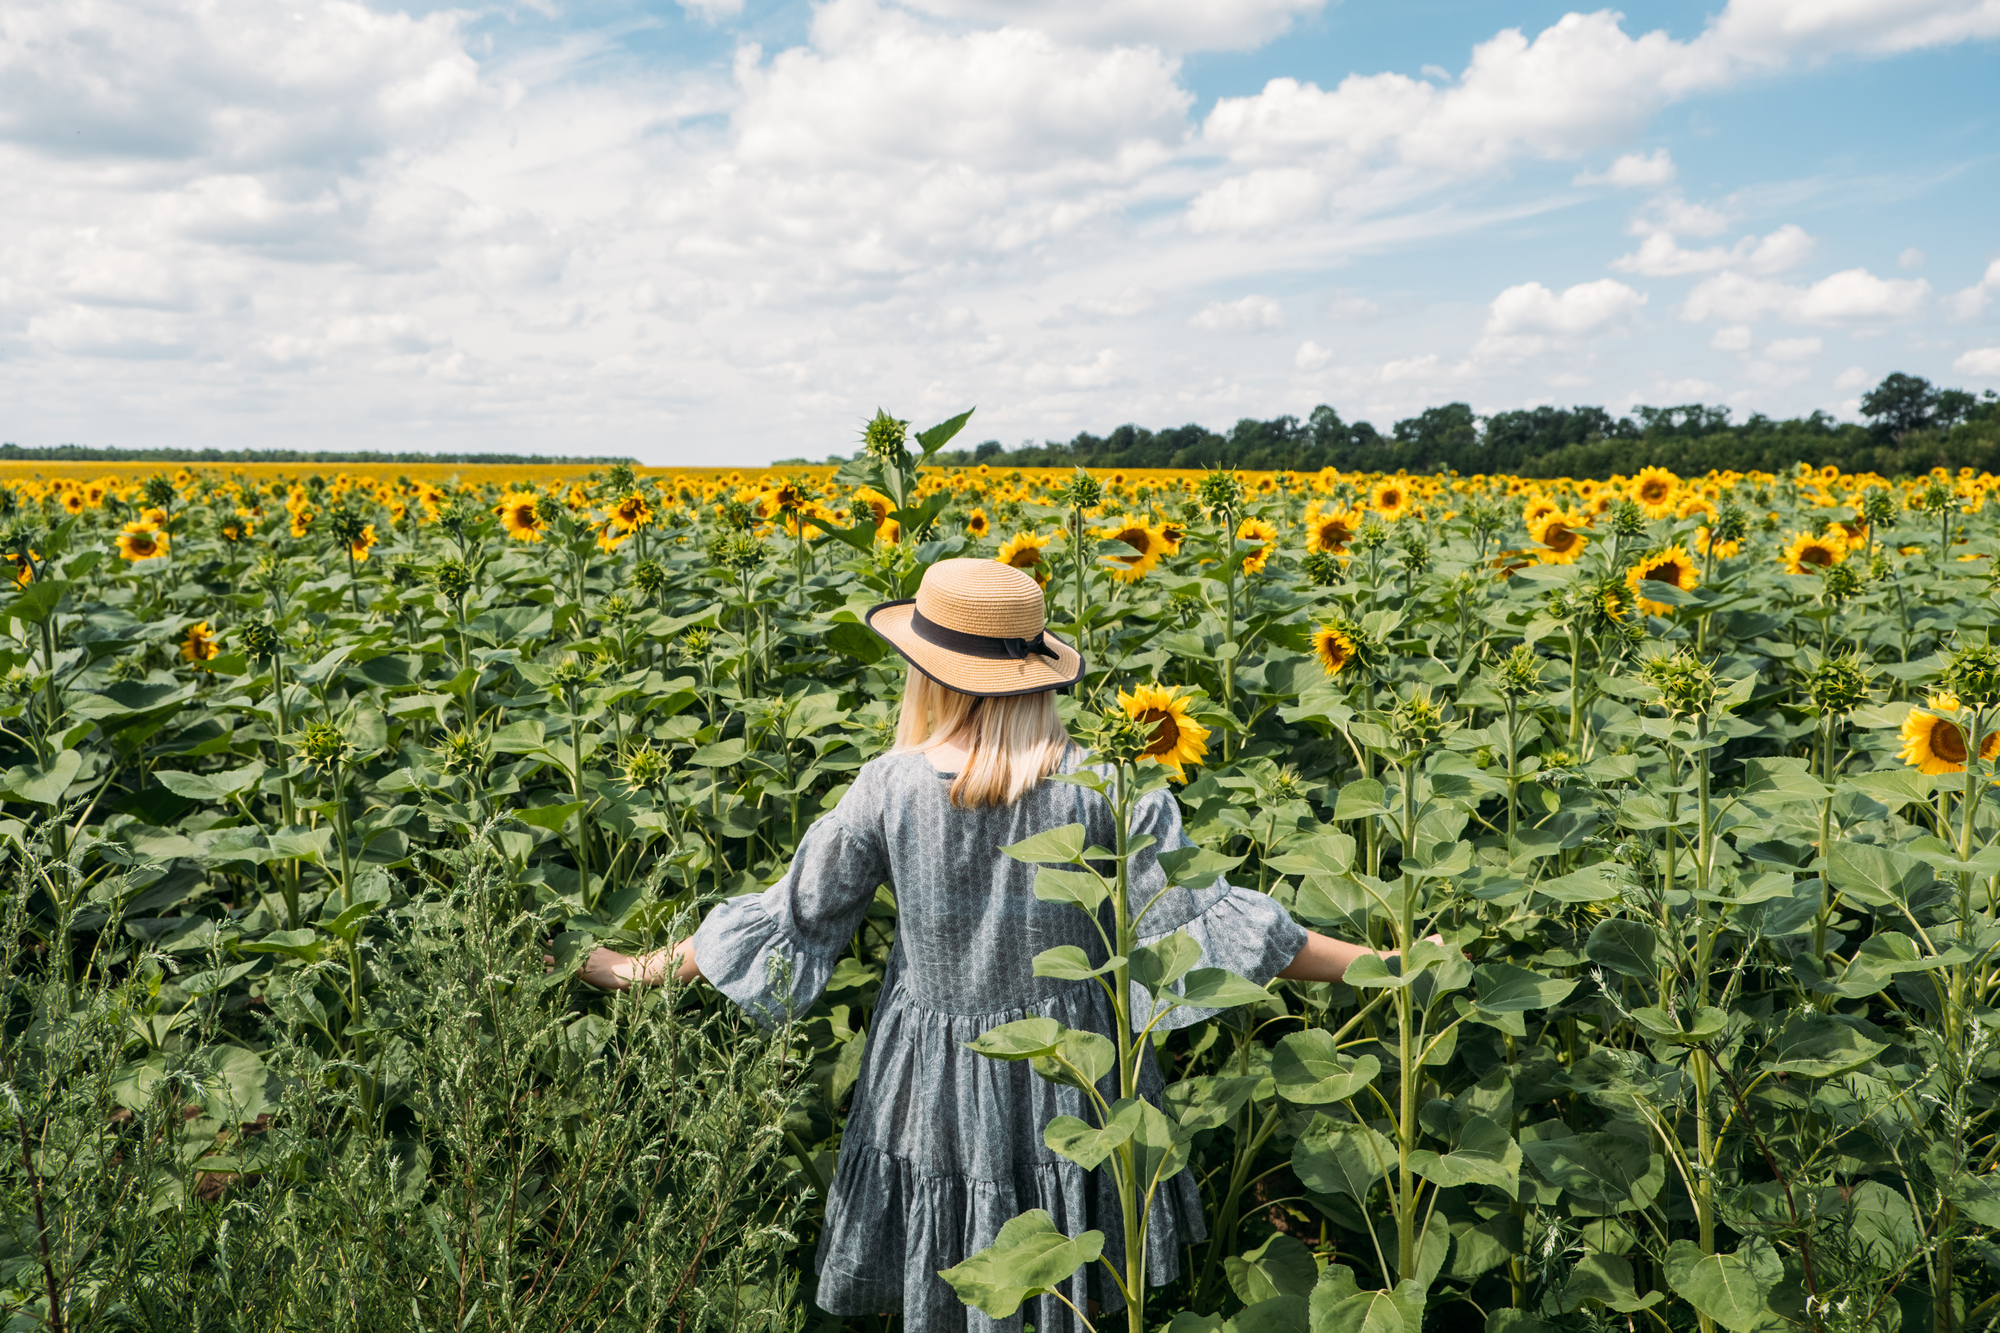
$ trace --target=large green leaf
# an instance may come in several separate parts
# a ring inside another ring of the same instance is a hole
[[[1177,931],[1154,943],[1136,948],[1131,957],[1130,977],[1133,982],[1156,994],[1185,976],[1201,958],[1201,945],[1185,931]]]
[[[1379,1073],[1381,1066],[1375,1055],[1341,1056],[1331,1033],[1321,1029],[1310,1029],[1282,1037],[1273,1052],[1272,1070],[1278,1093],[1289,1101],[1303,1105],[1321,1105],[1345,1100],[1364,1089]]]
[[[193,773],[167,769],[155,770],[154,777],[164,786],[179,795],[197,800],[222,801],[255,788],[267,770],[262,763],[254,762],[246,766],[225,772],[211,773]]]
[[[1485,1116],[1472,1116],[1461,1131],[1458,1145],[1451,1152],[1441,1155],[1427,1148],[1414,1151],[1410,1158],[1411,1169],[1421,1176],[1447,1188],[1471,1185],[1485,1185],[1504,1191],[1511,1197],[1517,1189],[1523,1154],[1506,1127]]]
[[[1013,859],[1036,864],[1073,864],[1081,861],[1088,835],[1085,825],[1076,822],[1039,833],[1012,845],[1003,846],[999,849]]]
[[[1655,948],[1656,932],[1648,923],[1617,917],[1606,917],[1594,926],[1585,946],[1585,955],[1594,962],[1624,976],[1649,979],[1656,976]]]
[[[1383,1182],[1386,1173],[1392,1174],[1399,1157],[1394,1145],[1380,1133],[1367,1126],[1317,1113],[1293,1148],[1293,1170],[1309,1188],[1322,1193],[1342,1193],[1365,1205],[1371,1188]]]
[[[1668,1249],[1664,1268],[1669,1285],[1700,1312],[1734,1333],[1750,1333],[1765,1321],[1768,1298],[1785,1276],[1783,1262],[1769,1242],[1756,1236],[1746,1238],[1735,1252],[1704,1256],[1694,1241],[1676,1240]]]
[[[1232,972],[1218,968],[1198,968],[1188,973],[1179,1001],[1195,1008],[1226,1008],[1261,1002],[1272,998],[1269,991]]]
[[[1007,1319],[1027,1300],[1060,1284],[1102,1254],[1103,1233],[1089,1230],[1072,1239],[1061,1233],[1048,1211],[1038,1209],[1021,1214],[1003,1225],[993,1244],[940,1273],[964,1303],[995,1319]]]
[[[1043,901],[1066,902],[1093,914],[1110,896],[1103,878],[1091,870],[1065,870],[1045,866],[1037,871],[1034,883],[1035,896]]]
[[[1612,1208],[1642,1204],[1634,1193],[1653,1168],[1655,1156],[1645,1142],[1621,1134],[1589,1133],[1569,1137],[1532,1140],[1519,1145],[1542,1178],[1587,1204]]]
[[[1857,1069],[1888,1048],[1887,1042],[1873,1040],[1833,1015],[1812,1011],[1797,1012],[1787,1023],[1777,1039],[1777,1059],[1767,1067],[1778,1072],[1817,1078],[1829,1078]]]
[[[1183,1128],[1191,1132],[1216,1128],[1234,1119],[1253,1095],[1263,1078],[1252,1076],[1204,1076],[1180,1081],[1168,1087],[1165,1096],[1166,1104]]]
[[[1076,1117],[1065,1115],[1054,1117],[1044,1129],[1043,1141],[1049,1149],[1089,1170],[1093,1170],[1133,1136],[1138,1119],[1135,1105],[1122,1108],[1100,1129]]]
[[[1562,1292],[1562,1304],[1569,1309],[1575,1309],[1586,1301],[1595,1301],[1619,1313],[1631,1314],[1646,1309],[1664,1299],[1664,1294],[1656,1291],[1641,1297],[1636,1292],[1632,1265],[1624,1257],[1593,1251],[1579,1259],[1569,1275]]]
[[[61,800],[83,767],[83,755],[74,749],[64,749],[46,764],[29,764],[10,768],[0,780],[0,791],[12,799],[31,804],[53,806]]]
[[[1577,985],[1576,981],[1549,977],[1510,964],[1493,963],[1479,965],[1474,972],[1477,990],[1474,1006],[1485,1013],[1517,1013],[1550,1007],[1561,1002]]]
[[[1912,895],[1930,883],[1933,877],[1930,868],[1917,858],[1887,847],[1836,840],[1828,850],[1824,874],[1828,883],[1837,891],[1855,902],[1874,908],[1897,908],[1907,905]]]
[[[1241,1254],[1227,1257],[1224,1262],[1226,1277],[1233,1291],[1248,1306],[1277,1296],[1309,1297],[1318,1277],[1318,1269],[1313,1254],[1302,1242],[1282,1232],[1274,1232],[1264,1243]]]
[[[1050,1053],[1056,1049],[1065,1029],[1056,1019],[1037,1016],[1013,1021],[994,1028],[963,1044],[969,1049],[991,1058],[1006,1060],[1017,1060]]]

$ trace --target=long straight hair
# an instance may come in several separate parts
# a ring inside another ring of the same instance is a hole
[[[952,690],[911,666],[900,711],[894,751],[922,753],[954,739],[964,743],[970,754],[948,790],[951,803],[964,809],[1013,804],[1059,767],[1073,742],[1059,715],[1053,691],[987,699]]]

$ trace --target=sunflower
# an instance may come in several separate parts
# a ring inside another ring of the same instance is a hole
[[[373,524],[366,524],[353,542],[349,545],[349,553],[356,562],[365,562],[368,558],[370,549],[377,544],[377,538]]]
[[[1317,629],[1312,640],[1314,653],[1329,676],[1337,675],[1356,658],[1355,642],[1342,630],[1333,624],[1324,624]]]
[[[1645,467],[1634,477],[1628,488],[1628,496],[1639,504],[1648,519],[1660,519],[1670,517],[1674,511],[1680,479],[1672,472],[1660,467]]]
[[[1401,481],[1394,479],[1383,479],[1372,488],[1369,498],[1368,505],[1386,521],[1398,521],[1410,511],[1411,498],[1407,487]]]
[[[872,521],[879,527],[884,524],[890,522],[891,500],[868,487],[856,491],[851,502],[865,505],[872,516]]]
[[[1162,543],[1162,555],[1177,555],[1186,534],[1185,525],[1177,521],[1167,520],[1159,525],[1154,531]]]
[[[0,557],[8,568],[12,570],[12,582],[17,586],[25,586],[33,582],[34,576],[32,561],[39,561],[42,553],[31,551],[25,556],[18,552],[9,552]]]
[[[600,529],[595,543],[600,550],[607,554],[615,553],[618,548],[631,538],[630,530],[621,530],[615,522],[608,522]]]
[[[165,555],[169,547],[169,537],[152,524],[142,522],[126,523],[123,531],[116,539],[118,552],[122,558],[128,561],[139,561]]]
[[[1121,691],[1117,699],[1128,716],[1152,727],[1152,739],[1139,758],[1157,762],[1173,771],[1177,780],[1186,782],[1184,765],[1201,762],[1205,755],[1209,730],[1188,716],[1186,698],[1179,689],[1141,684],[1129,694]]]
[[[510,537],[518,541],[537,543],[541,541],[545,528],[539,510],[539,498],[531,491],[511,491],[505,495],[495,509]]]
[[[316,512],[310,506],[287,507],[290,514],[290,533],[295,538],[305,538],[316,516]]]
[[[1718,507],[1708,498],[1696,492],[1690,491],[1683,494],[1677,507],[1676,516],[1681,519],[1700,517],[1706,522],[1711,523],[1717,521],[1719,514]]]
[[[219,648],[207,622],[201,621],[188,626],[180,650],[181,656],[188,661],[199,663],[211,660],[219,655]]]
[[[1681,545],[1675,545],[1643,557],[1628,570],[1626,580],[1638,609],[1645,614],[1663,616],[1672,613],[1672,606],[1643,597],[1641,584],[1646,581],[1665,583],[1688,592],[1699,584],[1699,574],[1693,561]]]
[[[1278,533],[1270,523],[1258,518],[1244,518],[1240,524],[1235,535],[1237,540],[1256,543],[1258,549],[1244,557],[1242,567],[1244,573],[1253,574],[1261,571],[1276,548]]]
[[[69,490],[63,493],[61,504],[66,513],[73,515],[81,514],[87,506],[84,497],[79,491]]]
[[[1845,560],[1848,550],[1845,538],[1831,533],[1818,535],[1804,532],[1795,535],[1778,558],[1782,561],[1788,574],[1797,575],[1815,573]]]
[[[1907,765],[1914,766],[1927,776],[1963,772],[1968,754],[1964,732],[1958,722],[1940,715],[1959,713],[1958,699],[1947,692],[1929,696],[1925,710],[1911,709],[1901,727],[1902,746],[1898,754]],[[1991,761],[2000,750],[2000,732],[1988,732],[1980,744],[1981,759]]]
[[[634,493],[621,498],[612,505],[607,515],[607,527],[615,530],[622,535],[627,535],[650,523],[653,518],[652,508],[641,494]],[[795,506],[780,506],[787,509]]]
[[[1360,525],[1359,511],[1321,512],[1316,508],[1306,516],[1306,548],[1309,553],[1323,551],[1330,555],[1346,555],[1348,547]]]
[[[1110,527],[1094,530],[1100,540],[1120,542],[1131,548],[1135,554],[1106,556],[1102,558],[1115,567],[1112,571],[1114,577],[1126,582],[1137,581],[1155,568],[1165,548],[1156,531],[1140,517],[1126,516]]]
[[[227,542],[233,544],[243,541],[254,533],[254,522],[239,515],[235,515],[224,519],[218,527],[219,535]]]
[[[979,539],[985,539],[990,533],[990,522],[984,508],[974,508],[967,517],[964,527],[967,534]]]
[[[1740,554],[1743,544],[1739,541],[1713,541],[1710,529],[1706,526],[1697,527],[1695,539],[1696,550],[1703,555],[1712,555],[1717,558],[1730,558]]]
[[[1000,562],[1022,570],[1032,576],[1040,586],[1046,587],[1051,576],[1047,562],[1043,559],[1043,551],[1050,539],[1029,531],[1022,531],[1002,545],[996,558]]]
[[[1547,514],[1529,528],[1530,537],[1544,549],[1536,551],[1537,559],[1543,564],[1571,564],[1580,557],[1590,540],[1579,530],[1589,525],[1587,516],[1557,511]]]
[[[901,530],[899,521],[893,518],[884,518],[876,529],[875,539],[878,544],[895,546],[900,542]]]
[[[1562,512],[1562,507],[1548,496],[1538,494],[1529,499],[1523,509],[1523,524],[1532,535],[1541,522]]]

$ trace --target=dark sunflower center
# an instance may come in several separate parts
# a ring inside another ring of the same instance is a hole
[[[1831,552],[1828,548],[1816,545],[1809,545],[1800,553],[1800,563],[1823,567],[1833,564]]]
[[[1575,534],[1561,524],[1552,524],[1544,531],[1544,544],[1559,552],[1568,550],[1575,540]]]
[[[1663,483],[1655,481],[1646,483],[1641,489],[1641,497],[1649,503],[1658,503],[1666,497],[1667,490]]]
[[[1010,565],[1019,568],[1028,568],[1037,565],[1042,561],[1038,549],[1028,548],[1016,552],[1010,559]]]
[[[1967,751],[1962,733],[1956,725],[1940,719],[1933,729],[1931,736],[1931,750],[1940,758],[1955,764],[1961,764],[1967,759]]]
[[[1148,708],[1139,715],[1139,722],[1154,725],[1151,741],[1142,753],[1142,757],[1154,757],[1171,752],[1178,742],[1179,732],[1176,720],[1169,711],[1157,708]]]

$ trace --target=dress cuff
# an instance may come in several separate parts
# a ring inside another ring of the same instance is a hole
[[[819,996],[829,980],[836,960],[821,957],[792,940],[768,902],[769,891],[729,899],[713,909],[693,936],[694,959],[704,978],[766,1028],[773,1028],[803,1013]]]

